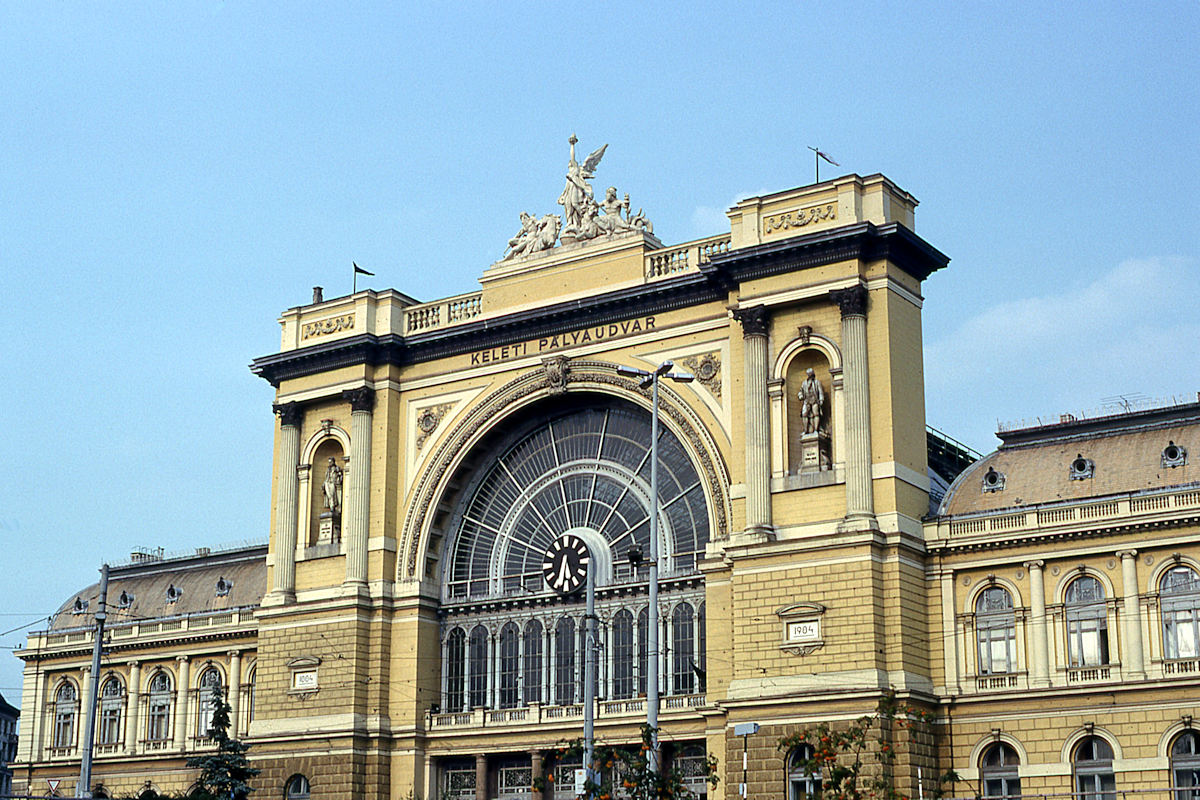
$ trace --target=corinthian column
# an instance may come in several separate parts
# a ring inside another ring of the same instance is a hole
[[[295,551],[297,543],[298,499],[298,472],[300,453],[300,429],[303,413],[299,403],[293,403],[274,405],[275,412],[279,415],[281,427],[276,497],[274,569],[274,579],[270,597],[264,599],[264,604],[282,604],[295,601]]]
[[[1032,638],[1032,656],[1030,670],[1033,686],[1049,686],[1048,639],[1043,569],[1045,561],[1035,560],[1023,563],[1029,572],[1030,582],[1030,598]]]
[[[770,471],[768,372],[767,309],[763,305],[734,311],[734,316],[742,325],[744,338],[743,349],[744,371],[744,437],[745,453],[746,519],[745,534],[756,540],[772,539],[774,531],[771,518]]]
[[[1123,620],[1124,652],[1122,656],[1122,678],[1145,679],[1145,675],[1142,635],[1139,608],[1139,595],[1136,568],[1137,550],[1126,550],[1117,552],[1122,564],[1123,600]]]
[[[241,661],[240,652],[232,649],[228,652],[229,662],[229,679],[226,694],[226,700],[230,707],[229,715],[230,721],[228,733],[231,738],[238,738],[239,734],[240,689],[241,685]]]
[[[872,467],[866,324],[867,294],[865,287],[858,285],[842,290],[830,291],[830,298],[839,305],[842,321],[842,344],[844,352],[844,365],[843,369],[846,442],[846,513],[845,524],[854,527],[862,526],[875,527],[872,487]]]
[[[375,401],[374,391],[369,386],[345,391],[341,395],[351,404],[351,424],[350,465],[343,523],[347,544],[346,573],[343,585],[349,588],[366,587],[368,528],[369,518],[371,437],[372,427],[372,412]]]
[[[187,656],[177,656],[178,671],[176,691],[175,726],[174,736],[176,749],[181,751],[185,749],[187,738],[188,718],[190,695],[190,663]]]
[[[129,677],[126,696],[125,745],[125,755],[133,755],[136,749],[139,726],[139,714],[141,687],[141,676],[140,663],[132,660],[129,664]]]

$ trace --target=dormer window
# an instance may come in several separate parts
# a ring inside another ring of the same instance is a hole
[[[222,576],[218,580],[216,584],[216,596],[226,596],[229,594],[233,584]]]
[[[1085,480],[1093,477],[1095,466],[1093,461],[1078,454],[1076,458],[1070,463],[1070,480]]]
[[[1183,446],[1177,445],[1171,440],[1163,450],[1161,456],[1161,465],[1165,468],[1173,468],[1187,465],[1187,450]]]
[[[117,607],[121,609],[126,609],[131,607],[135,599],[135,596],[123,590],[117,600]]]
[[[181,589],[171,584],[168,588],[166,594],[166,599],[167,603],[174,603],[179,600],[183,593]]]
[[[77,615],[86,613],[89,606],[89,601],[81,598],[77,597],[74,602],[72,610],[72,613]]]
[[[1005,486],[1005,477],[1004,473],[999,472],[992,467],[989,467],[982,480],[982,488],[983,492],[998,492],[1003,490]]]

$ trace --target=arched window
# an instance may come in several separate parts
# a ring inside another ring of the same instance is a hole
[[[173,694],[170,676],[166,672],[158,671],[151,679],[148,687],[147,740],[152,741],[163,741],[170,738],[171,730],[170,722],[173,703]]]
[[[1176,787],[1175,800],[1197,800],[1200,796],[1200,734],[1192,730],[1186,730],[1173,741],[1170,753],[1172,784]]]
[[[256,665],[249,670],[247,681],[248,685],[248,715],[249,721],[253,721],[255,717],[256,681],[257,670]]]
[[[975,604],[979,675],[988,675],[1015,671],[1015,621],[1012,598],[1007,590],[998,586],[990,586],[980,593]]]
[[[649,618],[648,607],[644,607],[638,612],[637,633],[637,664],[642,665],[647,665],[647,655],[649,624]],[[638,677],[638,690],[641,695],[646,695],[647,691],[646,682],[646,670],[640,667],[637,671]]]
[[[788,758],[788,800],[800,800],[807,798],[819,796],[821,788],[821,773],[819,769],[811,770],[810,765],[815,755],[812,746],[805,744],[801,744],[792,750]]]
[[[121,682],[116,676],[109,676],[101,686],[99,715],[98,744],[103,745],[115,745],[121,741],[121,728],[122,716],[125,700],[125,692]]]
[[[625,699],[633,696],[635,687],[634,653],[635,649],[634,634],[634,621],[632,613],[627,610],[620,610],[614,616],[611,628],[613,695],[614,699]]]
[[[987,748],[980,759],[980,777],[984,798],[1006,798],[1019,797],[1021,793],[1018,770],[1020,758],[1014,748],[1004,743],[996,743]]]
[[[520,646],[521,642],[520,630],[515,623],[509,622],[502,628],[499,641],[500,659],[499,704],[500,708],[515,708],[519,703]]]
[[[557,624],[555,632],[555,702],[561,706],[575,703],[576,672],[575,665],[575,628],[573,620],[564,616]]]
[[[677,605],[672,614],[672,686],[674,694],[690,694],[694,692],[695,682],[694,662],[695,652],[695,620],[693,608],[690,604],[684,602]]]
[[[1090,576],[1083,576],[1072,582],[1065,592],[1069,666],[1074,667],[1087,667],[1105,665],[1109,663],[1105,592],[1099,580]]]
[[[543,628],[540,622],[536,620],[530,620],[526,625],[524,631],[524,694],[526,703],[542,702]]]
[[[487,707],[488,653],[488,631],[483,625],[477,625],[471,631],[468,642],[468,703],[471,709]]]
[[[1113,752],[1108,743],[1099,737],[1090,736],[1083,739],[1075,748],[1072,759],[1077,796],[1081,800],[1115,800],[1115,777],[1113,771]]]
[[[77,711],[77,693],[73,684],[65,681],[59,686],[55,694],[54,715],[54,728],[53,747],[58,748],[69,748],[74,746],[75,730]]]
[[[456,712],[464,710],[466,698],[465,691],[465,673],[466,635],[463,629],[455,627],[448,635],[446,649],[446,698],[445,707],[447,712]]]
[[[284,794],[284,800],[308,800],[310,796],[310,785],[308,780],[304,775],[296,774],[289,778],[285,785]]]
[[[202,672],[197,683],[196,702],[196,716],[195,737],[200,738],[207,738],[212,722],[215,711],[213,689],[222,687],[222,680],[220,672],[214,667],[210,666]]]
[[[1176,566],[1168,570],[1162,577],[1160,584],[1163,631],[1163,649],[1165,659],[1194,659],[1200,656],[1200,629],[1200,580],[1194,570],[1186,566]]]

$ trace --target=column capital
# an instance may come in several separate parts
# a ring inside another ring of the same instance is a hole
[[[830,299],[839,306],[842,318],[853,316],[865,316],[867,309],[867,300],[868,294],[866,288],[860,284],[842,290],[830,290],[829,295]]]
[[[273,410],[280,418],[280,425],[285,426],[298,427],[301,423],[303,415],[303,410],[301,405],[295,401],[282,404],[273,404]]]
[[[365,386],[357,388],[344,390],[342,393],[342,398],[350,403],[352,412],[371,412],[375,404],[375,391],[370,387]]]
[[[1040,571],[1044,568],[1045,560],[1030,560],[1022,563],[1030,571],[1036,570]]]
[[[732,313],[733,317],[742,324],[744,337],[760,336],[764,338],[767,334],[767,325],[769,318],[769,312],[766,306],[759,305],[752,307],[735,309]]]
[[[176,655],[176,661],[182,664],[188,662],[190,657],[186,655]]]
[[[1128,560],[1136,558],[1138,552],[1136,549],[1118,550],[1115,554],[1123,560]]]
[[[229,658],[239,658],[241,654],[240,650],[232,649],[226,652]]]

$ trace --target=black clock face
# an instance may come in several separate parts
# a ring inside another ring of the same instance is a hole
[[[586,544],[579,536],[572,534],[564,534],[551,543],[543,559],[542,569],[546,583],[560,595],[568,595],[579,589],[586,581],[590,554]]]

